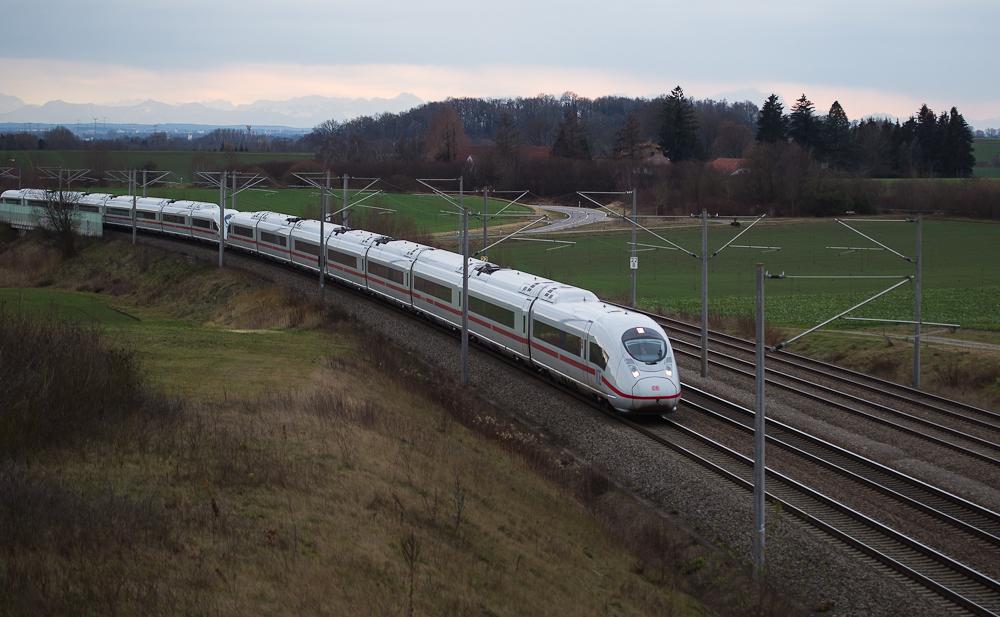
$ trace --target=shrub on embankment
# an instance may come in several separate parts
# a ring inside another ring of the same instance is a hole
[[[6,457],[66,442],[74,438],[84,439],[109,430],[120,430],[133,417],[161,417],[169,412],[169,405],[153,398],[146,384],[141,360],[136,351],[120,341],[113,341],[105,330],[61,322],[51,317],[28,314],[17,307],[2,302],[0,306],[0,456]]]

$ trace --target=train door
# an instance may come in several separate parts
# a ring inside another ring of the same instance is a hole
[[[606,366],[606,354],[595,341],[593,337],[593,320],[589,320],[585,327],[586,334],[583,340],[586,349],[582,355],[585,359],[584,384],[598,391],[603,371]]]
[[[607,350],[602,347],[597,341],[595,336],[598,329],[593,327],[593,321],[588,325],[587,348],[587,361],[588,367],[592,371],[588,371],[589,385],[599,391],[602,391],[602,380],[604,376],[604,372],[608,370],[609,355]]]

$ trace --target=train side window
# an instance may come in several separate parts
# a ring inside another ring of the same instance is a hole
[[[296,250],[300,251],[307,254],[319,257],[319,247],[310,243],[305,242],[297,240],[295,240],[294,245]]]
[[[328,249],[328,260],[354,269],[358,269],[358,260],[356,256],[332,249]]]
[[[469,302],[469,311],[501,324],[512,329],[515,327],[515,316],[513,311],[496,305],[485,300],[470,295]]]
[[[590,341],[590,362],[601,368],[602,370],[606,370],[607,366],[608,358],[607,354],[600,345],[593,341]]]
[[[452,303],[452,291],[450,287],[414,274],[414,289],[424,294],[436,298],[445,302]]]
[[[582,356],[584,347],[582,338],[576,335],[537,320],[533,320],[533,333],[534,337],[573,355]]]
[[[271,244],[283,247],[287,247],[287,241],[286,237],[271,233],[260,231],[260,240]]]
[[[370,274],[374,274],[376,276],[402,285],[404,282],[403,272],[394,268],[373,262],[369,262],[368,270]]]

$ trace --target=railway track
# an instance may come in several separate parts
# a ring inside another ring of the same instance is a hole
[[[781,367],[806,373],[825,380],[835,381],[845,391],[858,391],[893,400],[913,408],[936,414],[977,427],[1000,431],[1000,414],[875,377],[811,358],[783,350],[767,356],[767,364],[772,367]],[[709,336],[710,353],[721,353],[720,349],[726,349],[752,359],[755,353],[755,343],[724,333],[710,331]],[[700,353],[700,327],[677,320],[642,311],[638,311],[651,317],[669,333],[673,333],[672,340],[679,335],[679,340],[695,343]]]
[[[942,609],[973,615],[1000,615],[1000,583],[927,546],[908,537],[776,471],[768,469],[766,476],[767,499],[811,526],[939,596],[942,601]],[[725,446],[665,418],[662,427],[654,428],[632,424],[634,429],[748,491],[753,491],[753,460]]]
[[[994,467],[1000,466],[1000,414],[945,399],[801,356],[783,352],[766,357],[766,384],[778,388],[961,454]],[[751,380],[755,379],[754,344],[728,335],[712,333],[710,339],[709,364],[725,369]],[[700,329],[690,325],[649,314],[669,332],[677,354],[700,359]],[[886,404],[871,400],[862,393],[877,394]],[[718,347],[725,347],[742,356],[729,355],[719,351]],[[820,383],[793,373],[816,377],[826,383]],[[914,406],[924,412],[915,411]]]
[[[975,615],[1000,615],[1000,583],[806,486],[773,470],[768,470],[768,497],[788,512],[854,551],[880,563],[921,588],[931,591],[946,610]],[[1000,522],[993,513],[930,487],[917,488],[892,470],[851,459],[850,454],[833,447],[819,453],[814,446],[810,455],[832,469],[842,469],[856,477],[855,481],[892,499],[902,501],[921,514],[950,525],[990,547],[995,547],[1000,536]],[[657,443],[693,461],[745,490],[752,491],[752,459],[665,418],[658,427],[645,426],[608,412],[593,399],[561,384],[545,380],[564,393],[626,425]],[[781,448],[799,448],[811,441],[808,435],[789,431],[781,435]],[[524,372],[537,376],[537,372],[493,351],[480,347],[482,351]],[[738,426],[746,422],[747,412],[730,409],[727,423]],[[311,280],[315,277],[276,263],[272,266]],[[694,408],[698,394],[689,386],[692,395],[685,395],[684,405]],[[398,306],[378,303],[384,307],[413,316]],[[779,444],[777,433],[768,435],[769,443]],[[360,296],[368,295],[345,287],[338,287]],[[432,326],[439,330],[454,333],[440,326]],[[168,242],[191,246],[178,240]]]
[[[768,419],[765,431],[767,444],[772,444],[811,464],[818,465],[865,487],[873,489],[888,497],[1000,549],[1000,514],[814,436],[772,419]],[[683,401],[687,407],[748,435],[753,435],[755,412],[686,384]]]

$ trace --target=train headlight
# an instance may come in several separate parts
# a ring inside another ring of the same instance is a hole
[[[665,372],[666,376],[668,377],[672,377],[672,370],[670,369],[666,369]]]
[[[631,370],[632,375],[634,378],[638,378],[640,374],[639,370],[636,368],[632,368],[632,372]]]

